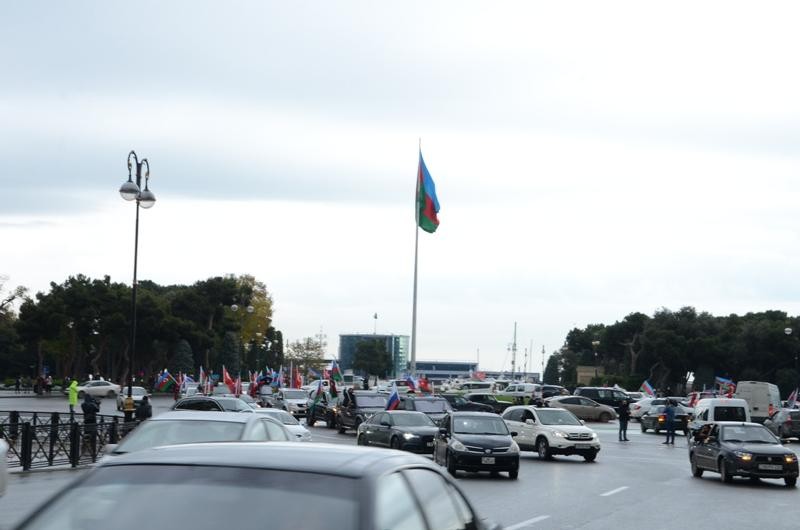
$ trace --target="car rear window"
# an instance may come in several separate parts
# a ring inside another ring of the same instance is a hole
[[[449,408],[446,400],[415,400],[414,405],[415,405],[414,410],[427,413],[434,413],[447,412]]]
[[[117,448],[116,452],[129,452],[157,446],[192,443],[240,440],[245,424],[238,422],[195,420],[152,420],[143,423],[124,439]]]
[[[739,406],[719,406],[714,409],[714,416],[713,421],[746,421],[746,414],[744,408]]]
[[[330,528],[333,520],[340,528],[358,528],[358,491],[356,479],[321,474],[219,466],[165,465],[127,465],[101,468],[48,504],[23,528],[56,529],[107,527],[111,520],[115,530],[140,530],[145,519],[164,521],[165,514],[178,514],[180,527],[195,530],[218,530],[222,528],[268,528],[272,530],[287,530],[301,528],[312,530]]]

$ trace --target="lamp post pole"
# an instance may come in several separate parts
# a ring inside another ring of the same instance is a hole
[[[133,376],[133,361],[136,351],[136,332],[137,276],[138,246],[139,230],[139,206],[146,209],[151,207],[156,203],[155,195],[149,189],[149,182],[150,172],[149,163],[146,158],[140,161],[133,150],[129,153],[127,162],[128,170],[128,180],[124,182],[119,191],[123,199],[127,201],[136,201],[134,260],[132,288],[131,345],[128,360],[128,383],[127,396],[124,403],[125,423],[133,421],[134,404],[132,396]],[[132,170],[135,163],[136,177],[135,183],[132,177]],[[145,166],[144,181],[144,189],[142,189],[142,170]]]
[[[599,346],[600,342],[599,340],[594,340],[591,342],[593,349],[594,356],[595,374],[595,378],[599,377],[598,376],[598,360],[597,347]]]

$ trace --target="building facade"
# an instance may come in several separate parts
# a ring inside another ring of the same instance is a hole
[[[407,371],[410,337],[403,335],[367,334],[343,334],[339,336],[339,350],[338,355],[340,368],[344,371],[348,371],[353,369],[353,362],[358,344],[363,341],[381,341],[392,359],[392,372],[384,375],[393,378],[397,378]]]

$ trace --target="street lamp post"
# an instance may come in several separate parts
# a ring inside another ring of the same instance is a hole
[[[599,340],[593,340],[591,343],[593,348],[594,356],[595,374],[595,378],[599,377],[598,376],[598,360],[597,347],[599,346],[600,342]]]
[[[798,372],[798,350],[799,349],[795,348],[794,355],[794,367],[796,375],[798,378],[798,386],[800,386],[800,372]],[[784,328],[784,332],[787,336],[791,336],[793,331],[790,327]]]
[[[136,350],[136,311],[138,240],[139,232],[139,207],[147,209],[153,206],[156,200],[155,196],[148,186],[150,174],[149,161],[145,158],[140,161],[133,149],[129,154],[127,159],[128,173],[128,179],[120,188],[119,193],[125,201],[136,201],[135,241],[134,248],[134,261],[132,291],[131,342],[128,367],[128,390],[124,405],[125,422],[133,421],[134,404],[132,396],[133,376],[133,360]],[[132,180],[132,158],[136,168],[136,181]],[[144,183],[144,189],[142,189],[142,170],[145,166]]]

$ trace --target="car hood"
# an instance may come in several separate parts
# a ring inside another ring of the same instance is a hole
[[[434,426],[394,426],[395,430],[405,433],[410,433],[422,436],[431,435],[435,436],[439,432],[439,428]]]
[[[375,414],[379,412],[382,412],[386,409],[382,407],[357,407],[356,412],[360,414],[367,414],[371,415]]]
[[[487,448],[507,447],[511,445],[512,439],[510,435],[489,435],[467,434],[454,434],[453,438],[459,441],[465,445]]]
[[[724,443],[724,446],[729,449],[735,451],[741,451],[764,455],[778,455],[795,454],[785,447],[777,444],[773,445],[754,443]]]

